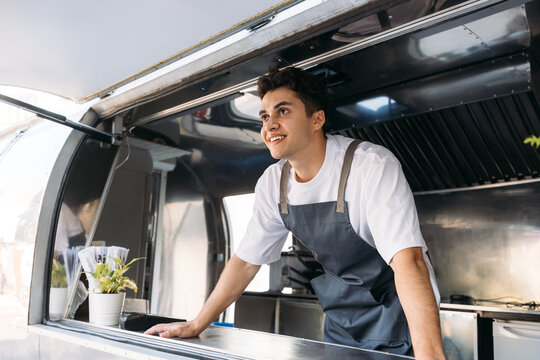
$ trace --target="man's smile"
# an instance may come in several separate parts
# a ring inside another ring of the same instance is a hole
[[[277,136],[273,136],[269,138],[269,140],[271,143],[275,143],[280,141],[281,140],[285,138],[285,136],[283,135],[279,135]]]

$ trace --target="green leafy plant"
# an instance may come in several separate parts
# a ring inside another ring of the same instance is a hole
[[[68,283],[67,282],[67,277],[66,273],[65,266],[57,260],[53,258],[53,262],[51,276],[51,286],[54,287],[59,288],[63,288],[67,287]]]
[[[138,289],[134,281],[123,275],[129,270],[132,263],[143,258],[138,258],[131,260],[128,264],[123,264],[122,260],[118,257],[115,257],[113,266],[107,263],[99,263],[95,264],[93,272],[88,272],[88,274],[92,275],[99,285],[99,289],[102,294],[116,294],[127,288],[131,289],[136,293]]]
[[[540,146],[540,137],[534,136],[536,135],[532,135],[528,137],[524,140],[525,145],[526,144],[530,144],[531,146],[535,146],[537,150]]]

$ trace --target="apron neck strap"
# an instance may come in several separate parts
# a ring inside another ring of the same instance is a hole
[[[345,190],[346,184],[352,163],[354,153],[357,147],[363,140],[355,140],[351,142],[346,151],[342,168],[338,190],[338,196],[337,201],[336,212],[341,213],[345,213]]]
[[[287,188],[290,172],[291,164],[287,161],[286,161],[282,169],[280,183],[280,203],[281,213],[286,214],[288,214],[287,195]]]
[[[354,140],[348,147],[346,151],[342,168],[339,182],[337,203],[336,212],[344,213],[345,209],[345,202],[344,197],[346,184],[352,163],[354,153],[357,147],[363,140]],[[287,193],[288,182],[290,174],[291,165],[287,160],[282,169],[280,181],[280,205],[281,213],[288,214]]]

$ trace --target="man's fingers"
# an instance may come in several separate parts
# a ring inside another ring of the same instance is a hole
[[[161,332],[160,331],[159,336],[162,337],[167,338],[171,337],[170,332],[171,331],[166,331],[168,330]]]
[[[145,331],[145,334],[151,334],[160,333],[164,331],[168,325],[169,324],[158,324]]]
[[[156,328],[157,324],[156,326],[154,326],[148,329],[143,333],[145,334],[153,334],[157,331]]]
[[[189,338],[190,337],[198,336],[200,333],[200,331],[193,330],[191,322],[174,322],[176,323],[160,324],[156,325],[152,327],[145,331],[145,334],[159,334],[160,337],[168,338],[173,337]]]

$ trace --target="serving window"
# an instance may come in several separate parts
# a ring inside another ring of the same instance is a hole
[[[84,271],[89,269],[80,262],[79,252],[92,246],[93,256],[85,256],[86,261],[107,262],[107,257],[120,248],[129,250],[125,262],[138,258],[124,275],[130,278],[137,287],[137,292],[127,289],[124,310],[146,313],[151,309],[174,316],[175,305],[170,303],[168,291],[174,291],[177,280],[173,274],[184,272],[174,268],[175,264],[189,265],[181,258],[192,253],[193,237],[200,243],[199,250],[204,253],[207,240],[205,227],[200,231],[190,231],[186,223],[194,218],[204,225],[205,217],[201,196],[187,199],[175,199],[165,205],[167,173],[175,167],[174,158],[184,155],[185,151],[130,138],[118,147],[87,139],[76,156],[65,182],[62,200],[59,209],[51,260],[48,306],[48,315],[51,320],[71,319],[89,321],[88,291],[97,285],[89,281]],[[174,248],[169,247],[171,237],[179,245]],[[157,218],[161,216],[163,220],[160,226]],[[202,293],[200,302],[206,297]],[[162,255],[171,254],[173,258]],[[190,288],[196,292],[196,286]]]
[[[214,286],[227,260],[239,245],[252,214],[255,183],[266,167],[273,162],[259,134],[261,124],[257,114],[260,100],[248,90],[210,108],[199,108],[130,128],[129,133],[120,146],[110,145],[87,138],[75,156],[65,181],[62,200],[59,207],[50,270],[48,318],[53,321],[66,320],[90,321],[88,293],[94,284],[89,283],[78,255],[81,250],[92,247],[93,261],[107,262],[107,249],[114,247],[129,249],[126,262],[139,258],[124,275],[133,280],[139,291],[126,290],[124,313],[133,312],[182,319],[192,319],[197,315]],[[265,265],[246,291],[251,292],[267,292],[270,288],[270,267]],[[230,323],[234,321],[234,306],[219,319]],[[284,249],[292,245],[289,237]]]

